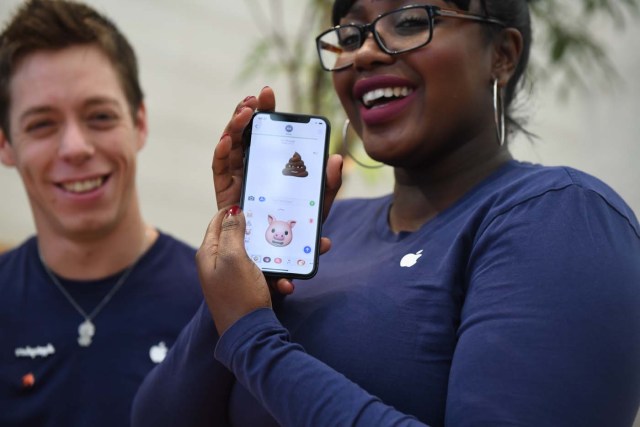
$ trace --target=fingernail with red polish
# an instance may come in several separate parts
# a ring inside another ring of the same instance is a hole
[[[248,97],[244,98],[243,102],[245,103],[251,99],[256,97],[254,96],[246,96]]]
[[[226,137],[229,136],[229,133],[225,133],[220,137],[220,141]]]
[[[235,216],[241,213],[242,210],[241,209],[238,205],[234,205],[227,211],[227,215],[225,216]]]

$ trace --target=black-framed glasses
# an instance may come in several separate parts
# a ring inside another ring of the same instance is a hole
[[[380,15],[368,24],[353,24],[339,25],[324,32],[316,38],[316,43],[321,65],[326,71],[335,71],[347,68],[353,64],[356,52],[364,44],[368,33],[372,33],[379,48],[387,54],[394,55],[417,49],[428,44],[433,36],[433,29],[436,18],[443,17],[463,19],[506,27],[505,23],[497,19],[470,13],[442,8],[430,5],[409,5]]]

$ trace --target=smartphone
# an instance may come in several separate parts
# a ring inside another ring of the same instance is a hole
[[[326,167],[330,134],[330,123],[325,117],[276,112],[256,112],[244,132],[245,156],[245,169],[241,203],[246,219],[245,247],[249,256],[266,275],[293,278],[312,278],[317,271],[318,266]]]

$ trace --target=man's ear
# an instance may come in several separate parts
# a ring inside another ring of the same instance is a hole
[[[499,84],[501,87],[505,86],[513,75],[517,67],[521,57],[523,49],[523,39],[521,34],[516,28],[506,28],[497,36],[494,42],[494,51],[492,69],[494,78],[498,79]]]
[[[14,148],[6,136],[4,130],[0,129],[0,160],[4,165],[12,167],[16,165],[16,162]]]
[[[148,122],[145,103],[141,102],[136,113],[134,125],[137,133],[137,149],[140,150],[144,147],[148,134]]]

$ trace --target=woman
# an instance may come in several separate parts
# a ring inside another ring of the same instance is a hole
[[[165,361],[147,380],[137,398],[133,421],[152,424],[261,426],[406,425],[462,425],[630,426],[640,399],[640,228],[632,210],[608,187],[593,177],[569,168],[548,168],[514,161],[504,143],[503,112],[510,131],[518,127],[508,110],[526,66],[531,38],[527,3],[519,0],[430,1],[335,0],[334,28],[317,37],[322,66],[333,73],[335,90],[368,155],[395,168],[394,194],[377,199],[339,201],[333,207],[322,231],[332,240],[332,249],[322,257],[316,278],[295,285],[283,279],[272,286],[287,297],[271,297],[267,283],[243,250],[244,216],[237,206],[242,166],[240,136],[254,109],[273,109],[276,103],[269,88],[239,104],[214,154],[214,176],[220,210],[210,225],[197,258],[206,302]],[[340,160],[332,157],[328,172],[332,202]]]

